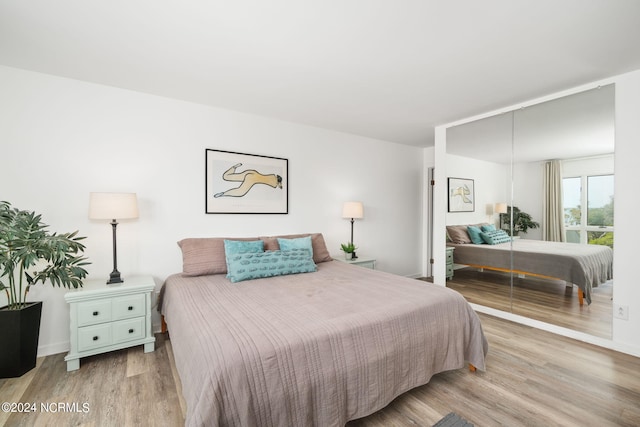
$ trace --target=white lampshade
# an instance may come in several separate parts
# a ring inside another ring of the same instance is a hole
[[[136,193],[102,193],[92,192],[90,195],[89,219],[127,219],[138,218],[138,210]]]
[[[495,213],[502,214],[507,213],[507,204],[505,203],[496,203],[494,209]]]
[[[354,218],[359,219],[364,217],[364,211],[362,202],[345,202],[343,205],[343,209],[342,218]]]

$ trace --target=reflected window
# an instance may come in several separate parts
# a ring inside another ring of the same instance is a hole
[[[587,200],[588,207],[587,216],[587,223],[591,226],[613,226],[613,210],[614,188],[614,182],[613,175],[605,175],[601,176],[590,176],[586,178],[588,183]]]
[[[614,175],[606,175],[570,177],[563,179],[563,197],[566,234],[567,242],[605,245],[613,248],[613,239],[614,185]]]
[[[581,178],[579,177],[563,178],[563,203],[564,209],[565,227],[572,227],[581,225],[581,210],[582,201],[581,192]]]

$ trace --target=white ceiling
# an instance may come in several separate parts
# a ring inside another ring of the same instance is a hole
[[[640,0],[285,0],[117,0],[103,1],[71,0],[0,0],[0,64],[276,118],[420,147],[433,145],[434,126],[640,68]]]

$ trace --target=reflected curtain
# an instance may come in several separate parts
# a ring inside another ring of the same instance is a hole
[[[564,226],[564,213],[562,191],[562,164],[560,160],[552,160],[545,163],[544,180],[543,218],[542,225],[543,240],[549,241],[566,242],[566,236]]]

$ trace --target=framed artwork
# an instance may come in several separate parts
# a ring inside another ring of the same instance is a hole
[[[454,178],[449,177],[448,180],[448,212],[472,212],[475,210],[474,179]]]
[[[210,149],[206,149],[206,174],[205,178],[206,208],[206,214],[231,213],[254,214],[288,214],[288,159],[232,152]]]

